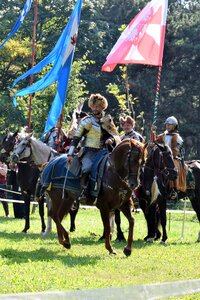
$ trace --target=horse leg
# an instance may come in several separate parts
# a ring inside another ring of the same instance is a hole
[[[167,236],[166,225],[167,221],[166,208],[166,202],[164,198],[163,197],[159,197],[158,203],[160,214],[160,219],[162,230],[162,238],[160,243],[164,245],[166,244],[166,241],[168,237]]]
[[[109,211],[104,209],[100,209],[101,216],[104,228],[105,236],[105,247],[109,252],[109,254],[116,254],[116,253],[112,247],[111,244],[111,230],[110,226]]]
[[[36,210],[37,205],[35,204],[33,204],[31,212],[31,214],[34,214]]]
[[[45,194],[47,209],[47,227],[45,232],[41,234],[44,236],[47,236],[52,230],[52,219],[49,214],[51,207],[51,200],[48,194],[46,192]]]
[[[147,228],[147,236],[145,236],[144,241],[151,242],[153,242],[155,237],[155,204],[153,204],[150,206],[148,206],[146,200],[142,199],[139,199],[139,204],[143,212],[144,216],[146,220]]]
[[[70,197],[66,198],[66,193],[64,199],[62,199],[62,190],[58,189],[60,190],[53,189],[49,194],[51,201],[52,206],[50,210],[50,215],[53,219],[56,224],[58,236],[59,243],[68,249],[71,248],[71,244],[69,238],[68,232],[65,229],[61,223],[63,219],[68,213],[74,201],[74,197]]]
[[[147,222],[148,224],[148,236],[144,239],[148,242],[152,242],[160,239],[161,235],[161,232],[159,231],[160,217],[160,213],[157,206],[157,204],[156,202],[151,205],[150,206],[148,210]]]
[[[42,196],[41,200],[40,198],[38,205],[39,203],[39,213],[41,220],[42,229],[42,233],[44,233],[46,228],[46,225],[44,219],[44,196]]]
[[[25,206],[25,226],[23,230],[22,231],[23,233],[27,233],[27,232],[30,227],[30,195],[26,193],[22,192],[22,194]]]
[[[132,251],[133,235],[134,223],[134,219],[132,215],[132,209],[129,201],[125,203],[120,207],[120,208],[123,213],[128,220],[129,224],[129,228],[127,244],[124,248],[124,251],[123,251],[126,256],[130,256]]]
[[[79,203],[77,206],[77,203],[74,207],[74,204],[73,204],[69,212],[70,214],[70,232],[74,232],[76,228],[75,223],[75,219],[79,209]]]
[[[199,190],[195,190],[193,195],[190,196],[189,194],[189,196],[192,206],[193,210],[196,212],[196,216],[197,216],[199,223],[200,221],[200,192]],[[197,242],[200,242],[200,230],[198,234]]]
[[[159,240],[161,237],[161,233],[159,229],[160,221],[160,212],[158,211],[156,211],[156,217],[155,232],[155,241]]]
[[[119,241],[125,241],[125,238],[123,233],[121,229],[121,222],[120,211],[119,209],[115,209],[115,221],[117,228],[117,236],[116,240]]]

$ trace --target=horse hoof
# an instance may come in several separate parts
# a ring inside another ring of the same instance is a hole
[[[25,230],[22,230],[22,233],[27,234],[27,230],[23,229]]]
[[[47,237],[49,235],[50,231],[44,231],[46,232],[41,232],[42,237]]]
[[[154,238],[147,238],[146,241],[148,243],[153,243],[154,242]]]
[[[114,241],[121,242],[126,242],[126,239],[124,238],[116,238],[116,240]]]
[[[70,228],[70,232],[74,232],[75,231],[75,227],[71,227],[73,228]]]
[[[126,241],[126,240],[123,234],[122,235],[118,235],[116,239],[116,241],[122,242],[120,241]]]
[[[111,255],[116,255],[117,254],[116,251],[113,250],[108,253]]]
[[[131,250],[126,248],[124,248],[123,252],[127,257],[131,255]]]
[[[105,238],[104,234],[103,236],[100,237],[99,240],[100,241],[104,240]]]
[[[168,246],[167,245],[165,241],[160,241],[160,244],[164,246]]]
[[[71,248],[71,244],[63,243],[63,245],[66,249],[70,249]]]

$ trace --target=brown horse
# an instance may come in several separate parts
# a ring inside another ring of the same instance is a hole
[[[116,254],[111,245],[110,213],[115,209],[118,208],[122,211],[128,220],[129,224],[128,242],[126,247],[124,249],[124,254],[127,256],[131,255],[133,238],[134,220],[131,213],[132,209],[132,189],[138,185],[138,172],[144,160],[145,148],[143,144],[132,139],[126,139],[121,142],[113,151],[112,153],[108,155],[102,180],[99,194],[96,200],[96,205],[100,212],[105,232],[105,246],[110,254]],[[66,248],[70,248],[71,246],[68,233],[61,223],[63,219],[68,213],[74,201],[77,197],[77,193],[70,189],[66,189],[64,194],[62,188],[55,187],[52,179],[50,182],[51,190],[47,189],[51,200],[51,208],[49,214],[53,219],[56,224],[59,243]],[[47,176],[46,168],[50,168],[50,172],[48,169],[48,174],[53,172],[56,161],[62,158],[57,158],[49,164],[44,170],[41,176],[41,179],[44,184]]]

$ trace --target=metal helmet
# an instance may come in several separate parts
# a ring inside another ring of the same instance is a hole
[[[178,121],[177,120],[174,116],[171,116],[167,118],[165,122],[165,124],[176,125],[178,125]]]

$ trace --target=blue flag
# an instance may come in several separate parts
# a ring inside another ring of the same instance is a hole
[[[16,23],[7,37],[4,41],[4,42],[0,44],[0,50],[4,45],[16,32],[18,30],[24,19],[24,18],[29,11],[31,7],[32,1],[33,0],[27,0],[21,13]]]
[[[46,57],[34,67],[18,78],[14,81],[12,88],[21,80],[32,74],[38,73],[43,68],[48,64],[53,63],[51,70],[39,80],[32,85],[25,88],[15,93],[14,98],[14,103],[16,106],[16,97],[20,96],[24,96],[42,90],[48,86],[53,82],[58,81],[58,85],[57,92],[55,97],[51,108],[49,114],[45,127],[45,132],[51,129],[55,124],[60,115],[65,102],[66,94],[70,72],[74,53],[75,49],[81,12],[82,0],[78,0],[75,7],[65,28],[57,43],[54,48],[47,57]]]

